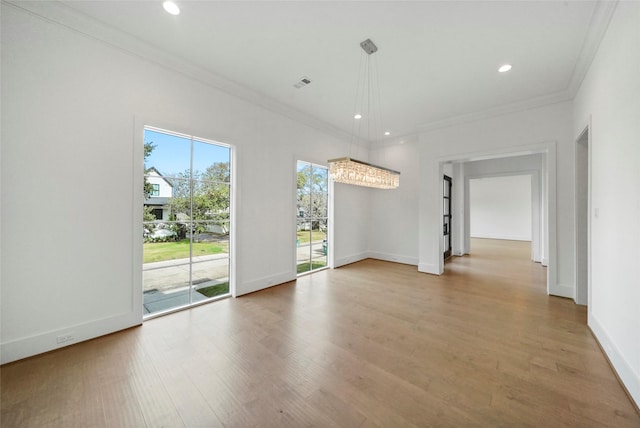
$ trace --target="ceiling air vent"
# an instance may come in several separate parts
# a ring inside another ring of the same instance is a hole
[[[300,80],[293,85],[294,87],[299,89],[311,83],[311,80],[306,77],[302,77]]]

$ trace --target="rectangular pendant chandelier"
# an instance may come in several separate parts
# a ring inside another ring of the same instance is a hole
[[[382,189],[396,189],[399,185],[400,172],[346,157],[328,160],[330,177],[336,182],[353,185]]]
[[[334,182],[380,189],[395,189],[399,187],[400,172],[354,159],[350,157],[345,157],[328,160],[330,177]],[[382,135],[378,132],[379,117],[371,108],[379,107],[379,90],[372,82],[373,78],[379,74],[371,68],[371,55],[379,50],[370,38],[360,43],[360,46],[366,55],[367,60],[361,76],[358,80],[356,99],[356,109],[353,119],[359,121],[365,117],[367,122],[366,128],[367,132],[366,141],[372,142],[371,134],[372,128],[375,135]],[[355,139],[357,135],[355,122],[353,123],[353,138]],[[361,124],[357,126],[358,131],[362,128]],[[358,109],[358,99],[362,103]],[[390,132],[386,131],[384,135],[388,136]],[[360,82],[366,82],[366,84],[360,85]],[[378,94],[377,98],[373,94]],[[366,107],[366,111],[361,110]]]

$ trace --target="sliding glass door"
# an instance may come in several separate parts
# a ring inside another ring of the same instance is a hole
[[[145,164],[144,186],[145,190],[143,228],[144,237],[143,252],[143,303],[145,316],[174,310],[229,294],[229,239],[231,227],[231,149],[227,145],[190,136],[152,128],[145,128],[144,142]]]
[[[297,225],[296,236],[297,258],[296,262],[298,274],[326,267],[327,263],[328,241],[328,171],[326,167],[298,160],[297,167]]]

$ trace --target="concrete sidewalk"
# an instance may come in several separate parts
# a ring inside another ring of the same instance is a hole
[[[199,302],[208,298],[195,290],[229,281],[229,264],[228,253],[220,254],[194,257],[191,265],[188,258],[149,263],[143,264],[143,305],[145,314],[159,312],[189,304],[190,280],[191,275],[193,285],[192,296],[192,302]]]
[[[190,259],[188,258],[182,258],[180,259],[176,259],[157,262],[145,263],[143,265],[143,271],[153,270],[161,268],[188,264]],[[229,257],[229,254],[225,253],[218,254],[201,256],[196,256],[192,258],[193,262],[196,263],[212,260],[225,259]]]

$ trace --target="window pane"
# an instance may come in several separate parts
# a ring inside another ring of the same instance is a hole
[[[312,217],[327,217],[328,213],[327,209],[328,205],[328,169],[315,166],[313,167],[312,184],[311,188],[312,194],[311,198],[312,204]]]
[[[195,181],[193,185],[193,210],[194,220],[227,220],[230,216],[230,185],[225,183],[206,181]]]
[[[327,193],[328,189],[328,170],[325,168],[313,167],[313,185],[312,189],[314,193]]]
[[[186,238],[186,231],[189,229],[186,223],[176,221],[158,220],[148,221],[143,222],[144,243],[171,242],[177,241]]]
[[[193,265],[192,278],[195,294],[207,298],[215,297],[229,292],[229,258],[223,255],[209,257],[203,261],[195,261]]]
[[[321,220],[314,220],[313,223],[314,228],[311,232],[311,240],[315,245],[319,242],[326,241],[327,239],[327,231],[326,227],[322,227]]]
[[[186,221],[190,219],[189,214],[190,201],[189,196],[189,181],[182,179],[171,179],[168,185],[167,196],[158,198],[150,198],[146,202],[146,206],[152,206],[163,210],[162,219],[173,221]]]
[[[312,168],[310,164],[298,162],[297,181],[297,208],[299,217],[307,217],[311,216],[311,192]]]
[[[314,242],[312,246],[312,269],[318,269],[326,266],[327,262],[327,250],[326,241],[321,241],[318,243]]]
[[[228,223],[222,222],[195,222],[199,225],[194,227],[193,240],[193,257],[202,256],[222,255],[228,258],[229,250],[229,236],[228,231],[229,227]]]
[[[145,164],[146,168],[153,168],[159,172],[163,177],[174,177],[189,172],[190,168],[191,151],[190,147],[191,143],[190,139],[171,135],[147,129],[145,132],[145,144],[150,144],[154,146],[150,154],[145,160]]]
[[[193,170],[198,172],[197,177],[199,179],[216,181],[230,183],[230,150],[228,147],[220,146],[196,140],[194,140],[193,151]]]
[[[314,193],[312,196],[312,206],[311,213],[310,217],[318,218],[319,217],[327,217],[328,213],[327,194],[325,193],[320,194]]]
[[[230,223],[228,220],[222,220],[218,221],[214,220],[210,220],[204,221],[197,222],[201,229],[199,237],[194,236],[194,241],[201,242],[221,242],[228,246],[229,239]]]
[[[310,243],[311,239],[312,222],[305,220],[298,220],[297,225],[297,231],[296,235],[298,241],[296,242],[300,245],[302,245]]]
[[[143,269],[143,306],[145,314],[165,311],[180,306],[189,304],[189,264],[176,261],[171,262],[145,263]],[[161,263],[170,265],[165,267],[161,267]],[[151,244],[154,245],[163,245],[161,244]]]

